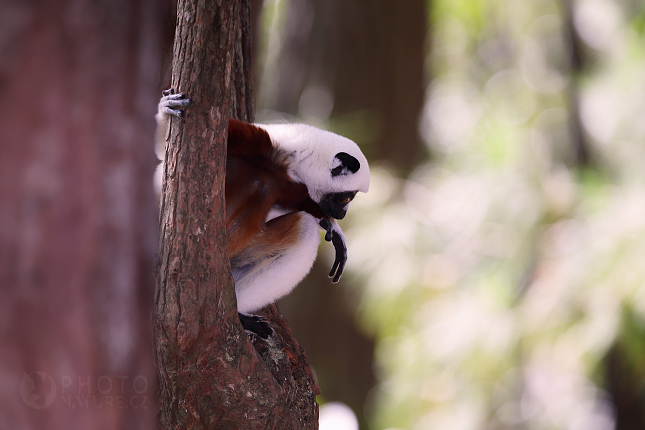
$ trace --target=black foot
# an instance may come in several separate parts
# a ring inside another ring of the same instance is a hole
[[[253,333],[259,336],[264,339],[267,339],[273,332],[268,323],[261,316],[239,313],[238,313],[240,321],[245,330]]]

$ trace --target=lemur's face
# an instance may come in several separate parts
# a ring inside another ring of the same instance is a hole
[[[333,191],[322,194],[319,204],[322,210],[326,215],[336,219],[343,219],[347,212],[349,203],[353,200],[358,191],[356,190],[348,190],[346,191]],[[332,183],[354,175],[360,168],[360,162],[354,157],[344,152],[338,152],[335,156],[332,162],[332,167],[330,171]]]
[[[354,198],[358,191],[346,191],[344,192],[330,193],[323,195],[319,204],[323,212],[326,215],[335,219],[343,219],[347,212],[349,204]]]
[[[367,160],[355,142],[342,136],[310,126],[302,124],[257,124],[257,126],[266,130],[271,138],[273,145],[289,154],[288,174],[294,182],[305,184],[312,200],[319,204],[322,210],[327,216],[341,220],[346,214],[349,202],[353,199],[357,192],[367,192],[369,187],[370,173]]]

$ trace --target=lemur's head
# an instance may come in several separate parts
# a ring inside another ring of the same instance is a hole
[[[303,124],[255,124],[267,131],[274,145],[287,152],[290,158],[289,175],[295,181],[306,185],[311,198],[319,204],[322,210],[326,215],[336,219],[341,219],[345,216],[349,204],[358,192],[368,192],[370,177],[368,162],[358,146],[351,140],[333,133]]]

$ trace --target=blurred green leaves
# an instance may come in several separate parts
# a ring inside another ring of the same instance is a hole
[[[616,404],[612,405],[610,373],[603,370],[609,353],[622,354],[630,365],[624,368],[635,380],[645,373],[645,207],[645,41],[643,37],[643,11],[629,1],[583,0],[572,2],[574,33],[582,39],[590,68],[571,69],[564,4],[554,1],[471,0],[430,2],[433,40],[428,62],[433,72],[421,132],[437,157],[431,164],[421,165],[409,180],[400,180],[384,169],[374,168],[371,192],[354,203],[349,234],[352,257],[349,268],[365,280],[360,317],[364,328],[378,336],[377,367],[380,384],[373,398],[374,428],[429,429],[614,429]],[[594,158],[590,167],[577,163],[571,121],[580,121],[583,141]]]
[[[367,407],[374,429],[619,430],[645,427],[645,418],[625,418],[624,411],[645,409],[645,360],[645,65],[645,6],[637,0],[435,0],[427,2],[431,33],[425,61],[429,83],[419,129],[434,158],[429,162],[419,159],[417,169],[404,181],[383,165],[373,163],[370,193],[356,197],[344,226],[351,254],[346,278],[353,278],[361,328],[378,339],[375,368],[379,381]],[[334,115],[335,94],[316,81],[306,87],[297,106],[302,119],[356,139],[369,154],[377,135],[391,126],[371,111],[369,107]],[[286,0],[265,1],[264,71],[258,101],[266,108],[276,96],[276,63],[284,43]],[[365,4],[348,2],[358,10]]]

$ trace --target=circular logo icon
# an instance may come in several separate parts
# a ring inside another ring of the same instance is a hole
[[[35,409],[43,409],[49,407],[54,402],[56,395],[56,385],[52,377],[44,372],[38,371],[37,372],[23,373],[19,389],[22,400],[29,406]]]

